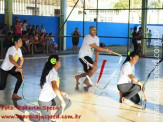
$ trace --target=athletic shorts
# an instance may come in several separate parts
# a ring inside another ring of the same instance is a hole
[[[93,66],[93,62],[92,58],[88,57],[90,56],[86,56],[83,58],[79,58],[79,61],[82,63],[84,71],[87,72],[92,69],[90,66]]]

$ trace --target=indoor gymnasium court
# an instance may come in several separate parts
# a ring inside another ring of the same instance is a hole
[[[161,72],[163,68],[163,63],[160,63],[159,68],[159,79],[154,79],[154,73],[152,74],[147,83],[145,92],[147,98],[146,109],[142,110],[140,105],[129,106],[119,103],[119,92],[117,88],[117,79],[119,72],[119,68],[122,66],[116,66],[119,60],[119,56],[114,56],[100,55],[100,59],[98,65],[99,67],[95,74],[92,78],[92,83],[96,84],[100,71],[100,68],[103,60],[107,60],[103,73],[98,86],[101,87],[96,89],[95,94],[92,95],[93,87],[88,87],[81,82],[81,84],[77,85],[74,76],[82,71],[81,65],[76,55],[62,55],[61,58],[61,63],[62,65],[59,71],[60,81],[60,89],[61,89],[69,94],[69,97],[72,101],[72,106],[63,114],[73,116],[77,115],[82,117],[75,119],[63,119],[63,122],[87,122],[85,121],[92,122],[90,121],[97,122],[107,122],[111,121],[124,122],[137,122],[148,121],[150,122],[158,120],[161,122],[163,119],[163,100],[161,97],[163,93],[162,88],[163,84],[162,83],[163,79],[162,78],[163,74]],[[41,71],[43,67],[43,63],[46,61],[47,57],[37,57],[35,58],[29,58],[25,59],[25,62],[23,67],[24,71],[23,70],[24,78],[24,89],[20,88],[19,95],[20,96],[24,95],[25,101],[24,99],[17,101],[13,101],[11,98],[15,83],[12,76],[8,78],[7,86],[5,90],[0,92],[1,97],[0,102],[2,107],[2,105],[10,108],[6,108],[8,110],[1,110],[1,115],[14,115],[18,114],[23,115],[27,114],[35,115],[39,115],[40,111],[36,109],[37,110],[29,110],[27,107],[26,110],[18,110],[16,106],[35,106],[39,104],[37,102],[40,90],[40,84],[39,86]],[[153,68],[153,59],[141,58],[136,66],[138,69],[136,73],[139,79],[143,82],[149,73]],[[114,68],[118,69],[113,78],[105,89],[99,89],[104,87],[110,79],[110,77],[114,70],[117,70]],[[19,122],[23,121],[17,118],[14,119],[0,120],[6,122],[11,121],[15,121]],[[37,101],[28,102],[28,100],[35,100]],[[38,121],[33,119],[32,119],[29,121]],[[22,90],[24,90],[24,94],[22,94]],[[12,106],[13,110],[9,110]],[[123,56],[122,62],[125,58]]]

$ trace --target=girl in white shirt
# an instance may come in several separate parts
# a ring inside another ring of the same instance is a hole
[[[0,89],[0,90],[4,90],[6,86],[7,80],[8,75],[10,74],[17,78],[17,82],[12,96],[13,99],[21,100],[22,98],[17,95],[17,93],[21,85],[22,81],[21,72],[22,74],[22,67],[24,60],[20,47],[22,47],[22,40],[21,36],[17,36],[15,37],[14,38],[14,46],[12,46],[8,49],[4,60],[1,66],[1,70],[0,68],[1,73],[0,74],[1,74]],[[20,57],[20,64],[17,63],[17,62]]]
[[[42,89],[41,90],[38,103],[40,107],[42,115],[45,117],[45,116],[49,116],[51,115],[51,111],[49,109],[48,111],[44,108],[45,106],[48,107],[59,105],[59,109],[57,110],[55,114],[56,116],[59,115],[65,110],[71,106],[71,102],[69,98],[68,100],[68,95],[64,92],[59,89],[59,79],[57,71],[60,68],[61,64],[58,55],[51,55],[46,63],[44,67],[40,81],[40,85]],[[51,120],[46,118],[44,118],[44,121],[47,122],[51,122]]]
[[[117,84],[118,89],[121,93],[120,97],[120,102],[131,103],[129,100],[130,100],[135,103],[138,104],[140,102],[140,98],[138,94],[138,92],[142,89],[143,85],[134,75],[135,75],[135,64],[138,62],[139,58],[139,54],[135,52],[131,52],[130,56],[128,56],[126,60],[122,66],[121,69],[118,80],[118,86]]]

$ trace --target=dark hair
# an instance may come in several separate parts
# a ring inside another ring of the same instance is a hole
[[[20,35],[15,36],[13,39],[12,37],[12,41],[11,39],[13,45],[15,45],[15,42],[18,42],[19,39],[22,39],[22,36]]]
[[[134,52],[134,51],[130,53],[129,52],[127,58],[125,60],[122,65],[128,61],[130,61],[130,57],[132,57],[139,56],[140,58],[140,54],[138,52]]]
[[[41,88],[42,88],[46,81],[46,77],[49,73],[51,69],[55,66],[57,61],[59,60],[59,56],[57,55],[51,55],[48,59],[44,66],[41,77],[40,82],[40,84]]]
[[[23,23],[26,23],[28,21],[26,20],[25,19]]]
[[[139,27],[139,30],[142,30],[142,27]]]
[[[46,35],[44,33],[40,33],[42,34],[40,36]]]
[[[90,26],[89,29],[90,31],[91,28],[95,28],[95,26]]]
[[[32,29],[37,27],[34,25],[33,24]]]

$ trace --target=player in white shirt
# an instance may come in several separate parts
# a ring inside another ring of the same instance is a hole
[[[17,93],[21,85],[22,81],[21,73],[22,71],[22,67],[24,60],[20,47],[22,47],[22,40],[21,36],[17,36],[15,37],[14,38],[14,46],[12,46],[9,48],[8,49],[4,60],[1,66],[1,70],[0,68],[1,74],[0,72],[1,76],[0,85],[0,90],[4,90],[6,86],[7,80],[8,75],[10,74],[14,76],[17,80],[16,84],[12,97],[14,99],[21,100],[22,98],[17,95]],[[20,64],[17,63],[17,62],[20,57]]]
[[[77,85],[78,83],[79,85],[79,80],[81,77],[85,77],[88,76],[90,77],[94,74],[97,69],[97,65],[99,54],[99,52],[105,52],[112,53],[112,50],[99,47],[99,37],[96,36],[96,28],[93,26],[92,25],[89,29],[89,34],[85,36],[81,47],[79,51],[79,53],[78,57],[83,66],[85,73],[79,74],[81,75],[76,75],[75,77]],[[88,86],[92,86],[89,81],[88,78],[86,78],[83,83],[87,85]],[[95,61],[92,60],[93,54],[94,54],[94,50],[96,51],[95,54]]]
[[[44,67],[40,81],[41,91],[39,96],[39,100],[38,103],[40,107],[42,115],[45,116],[51,116],[51,112],[49,109],[48,111],[44,108],[47,107],[55,106],[59,105],[59,109],[57,110],[55,114],[56,116],[61,114],[63,111],[64,110],[68,109],[71,105],[71,102],[69,98],[68,100],[68,95],[64,92],[59,89],[59,79],[58,74],[57,72],[61,65],[58,55],[51,55],[48,59]],[[51,122],[51,119],[47,120],[47,118],[44,118],[44,121],[47,122]]]
[[[138,92],[142,90],[143,84],[134,76],[135,74],[135,65],[138,61],[140,56],[139,55],[139,54],[135,52],[131,52],[131,53],[126,59],[123,65],[122,65],[118,79],[117,87],[120,92],[120,102],[131,103],[131,101],[137,104],[140,102],[140,98],[138,94]]]

